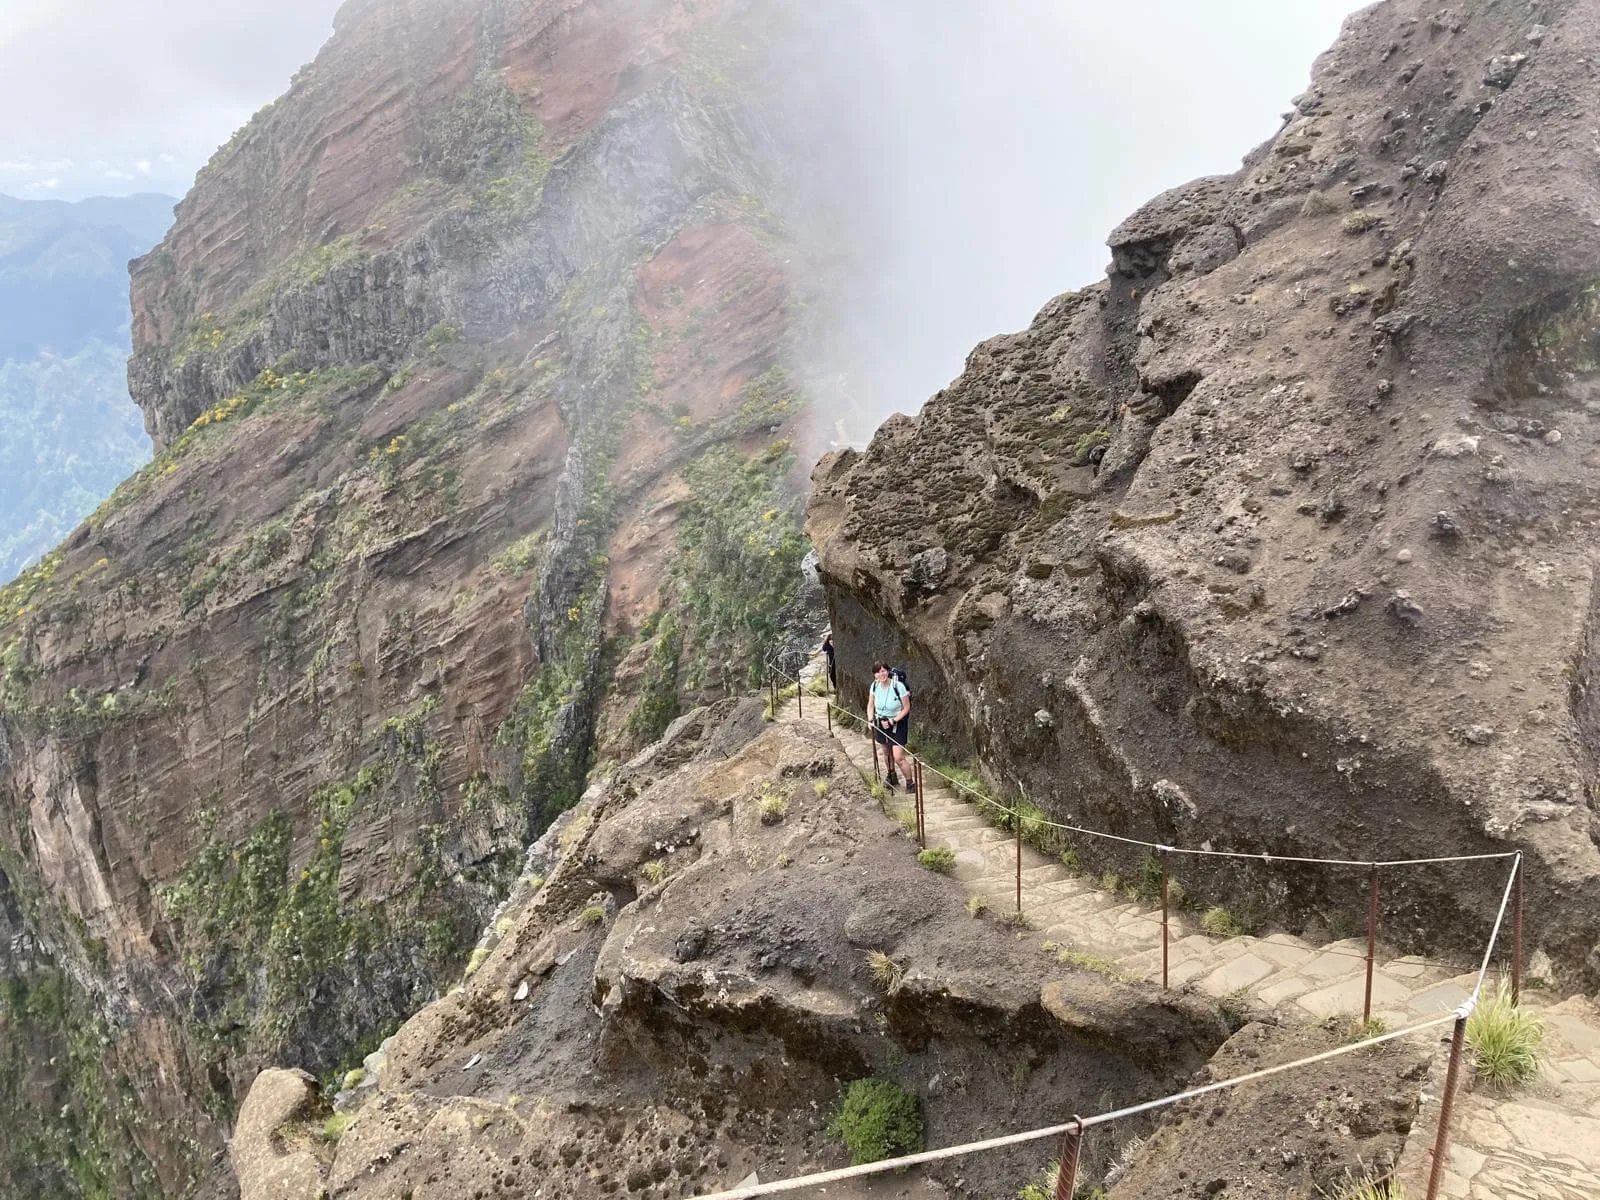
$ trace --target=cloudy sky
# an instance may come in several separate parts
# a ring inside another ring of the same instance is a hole
[[[159,191],[181,196],[188,188],[197,169],[254,111],[281,92],[298,66],[310,60],[330,32],[339,0],[0,0],[0,192],[30,198]]]
[[[296,67],[310,60],[330,32],[338,0],[0,0],[0,193],[68,198],[156,189],[182,195],[209,154],[255,111],[282,91]],[[1312,57],[1330,42],[1343,15],[1359,6],[1351,0],[1054,0],[1061,22],[1101,50],[1101,66],[1117,66],[1127,89],[1119,95],[1085,95],[1084,113],[1167,143],[1179,130],[1187,157],[1219,171],[1234,166],[1241,152],[1271,129],[1272,117],[1304,79]],[[983,0],[979,7],[1010,7],[1015,0]]]

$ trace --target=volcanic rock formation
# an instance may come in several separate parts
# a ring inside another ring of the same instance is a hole
[[[778,163],[759,110],[742,90],[737,5],[666,0],[361,0],[346,5],[325,51],[205,167],[163,245],[134,265],[135,356],[128,374],[159,453],[60,548],[0,596],[0,974],[9,989],[0,1036],[0,1171],[32,1194],[179,1195],[208,1174],[234,1107],[263,1061],[337,1074],[456,976],[481,924],[516,876],[526,844],[581,794],[590,768],[648,745],[690,699],[714,698],[757,682],[804,552],[788,441],[803,404],[783,365],[802,264],[768,204]]]
[[[1367,860],[1525,851],[1532,937],[1568,972],[1600,977],[1600,816],[1594,671],[1600,418],[1600,186],[1592,169],[1600,118],[1600,3],[1454,4],[1393,0],[1353,16],[1278,133],[1231,176],[1200,180],[1157,197],[1114,230],[1107,280],[1048,303],[1029,330],[980,345],[960,378],[913,418],[889,421],[864,454],[839,452],[818,465],[807,527],[819,550],[846,689],[858,689],[872,657],[905,659],[924,734],[979,757],[992,780],[1077,823],[1169,844]],[[1501,867],[1468,863],[1417,870],[1384,889],[1383,929],[1415,946],[1480,947],[1500,901]],[[1186,882],[1237,911],[1326,927],[1360,927],[1363,880],[1307,867],[1239,871],[1201,865]],[[1086,841],[1084,860],[1118,864],[1117,852]]]

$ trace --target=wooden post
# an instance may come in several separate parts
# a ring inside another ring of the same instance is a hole
[[[1513,938],[1513,957],[1511,977],[1512,1002],[1515,1007],[1520,1004],[1520,990],[1523,962],[1523,861],[1520,852],[1514,861]]]
[[[1169,874],[1167,854],[1164,849],[1159,852],[1161,868],[1162,939],[1162,989],[1167,990],[1169,986]]]
[[[1433,1156],[1425,1200],[1438,1200],[1449,1140],[1449,1134],[1453,1111],[1453,1104],[1464,1040],[1467,1015],[1458,1014],[1453,1031],[1450,1056],[1444,1090],[1441,1099]]]
[[[1367,941],[1365,961],[1365,987],[1363,1013],[1363,1025],[1370,1021],[1375,951],[1375,944],[1379,905],[1379,873],[1377,865],[1373,864],[1370,869],[1369,900],[1367,928]]]

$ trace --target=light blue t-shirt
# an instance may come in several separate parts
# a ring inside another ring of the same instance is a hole
[[[908,694],[906,686],[892,676],[886,684],[881,685],[875,681],[871,685],[871,693],[876,717],[881,720],[897,717],[900,711],[903,697]]]

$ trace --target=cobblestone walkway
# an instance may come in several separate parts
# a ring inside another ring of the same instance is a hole
[[[1600,1200],[1600,1011],[1579,997],[1552,1007],[1545,993],[1524,991],[1524,1003],[1541,1008],[1547,1027],[1548,1064],[1535,1084],[1508,1094],[1479,1088],[1464,1071],[1443,1195],[1471,1200]],[[1216,998],[1268,1009],[1281,1019],[1360,1018],[1365,982],[1365,939],[1347,939],[1319,946],[1287,934],[1217,938],[1201,933],[1191,915],[1174,913],[1170,919],[1169,976],[1171,987],[1191,986]],[[1022,909],[1042,947],[1073,956],[1082,964],[1159,984],[1161,976],[1160,906],[1130,900],[1024,844],[1022,851]],[[986,823],[976,807],[936,778],[924,775],[926,844],[950,848],[955,857],[954,879],[1001,915],[1016,908],[1016,850],[1014,835]],[[1392,1029],[1452,1012],[1470,995],[1476,972],[1385,949],[1380,942],[1375,959],[1372,1012]],[[1414,1197],[1425,1195],[1426,1167],[1435,1127],[1437,1097],[1424,1095],[1424,1112],[1414,1127],[1400,1171]],[[871,740],[835,720],[834,731],[853,763],[870,778],[874,768]],[[804,719],[823,724],[822,700],[807,693]],[[779,709],[779,720],[800,720],[802,705],[791,697]],[[892,803],[910,808],[911,796],[896,791]],[[815,662],[802,673],[808,685],[818,676]]]

